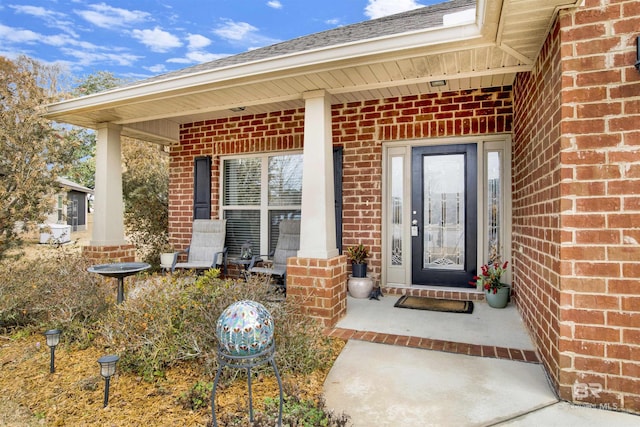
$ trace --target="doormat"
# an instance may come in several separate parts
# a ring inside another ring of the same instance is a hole
[[[400,308],[405,308],[425,310],[444,312],[459,313],[472,314],[474,306],[472,301],[467,301],[422,297],[406,296],[401,296],[394,306]]]

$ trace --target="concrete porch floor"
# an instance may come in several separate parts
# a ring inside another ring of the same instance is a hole
[[[324,385],[327,407],[337,413],[347,413],[351,418],[351,426],[488,426],[492,425],[511,426],[599,426],[604,425],[631,426],[640,424],[639,416],[562,402],[556,396],[550,386],[545,372],[537,357],[534,346],[515,306],[511,303],[506,309],[493,309],[482,301],[475,301],[473,314],[442,313],[393,307],[400,295],[386,295],[378,300],[348,298],[346,316],[328,334],[349,340],[331,370]]]

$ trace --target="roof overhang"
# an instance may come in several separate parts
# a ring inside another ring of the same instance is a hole
[[[476,8],[445,16],[441,26],[308,50],[211,69],[156,78],[104,92],[48,105],[45,115],[49,119],[95,129],[99,123],[110,122],[121,125],[125,135],[165,145],[179,142],[179,124],[208,119],[303,107],[303,93],[321,89],[331,93],[336,103],[407,95],[411,94],[512,85],[516,73],[530,71],[559,9],[576,6],[583,0],[477,0]],[[434,88],[428,82],[445,79],[447,85]],[[245,107],[240,113],[229,111],[238,107]]]

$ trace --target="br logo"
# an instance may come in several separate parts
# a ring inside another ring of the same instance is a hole
[[[598,383],[581,383],[577,381],[573,384],[572,390],[573,400],[580,400],[585,399],[592,396],[596,399],[600,397],[600,394],[603,390],[602,384]]]

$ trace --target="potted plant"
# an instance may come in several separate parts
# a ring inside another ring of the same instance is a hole
[[[348,246],[346,253],[352,264],[352,275],[348,278],[347,287],[349,295],[355,298],[368,298],[371,294],[374,285],[373,278],[367,276],[367,265],[365,261],[369,256],[368,250],[361,244],[349,247]]]
[[[510,294],[511,287],[507,284],[501,282],[501,278],[506,270],[508,264],[508,260],[501,264],[499,260],[481,266],[481,275],[474,277],[475,282],[469,282],[475,284],[480,282],[484,290],[487,303],[494,308],[503,308],[507,306]]]
[[[352,266],[352,276],[358,278],[366,277],[367,269],[367,265],[366,260],[369,256],[369,253],[367,249],[363,244],[360,244],[355,246],[351,246],[347,248],[347,257],[351,260]]]
[[[170,269],[173,267],[174,263],[177,259],[178,252],[175,250],[173,246],[168,243],[165,243],[160,246],[159,250],[160,254],[160,267],[166,269]]]

